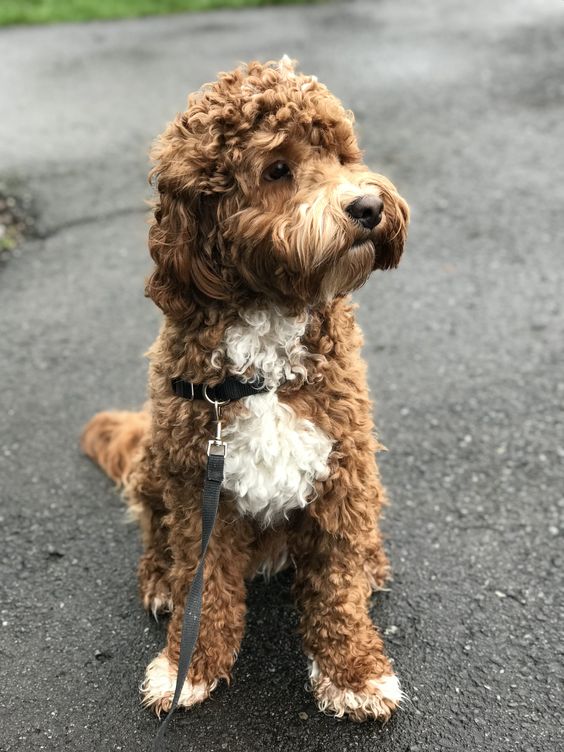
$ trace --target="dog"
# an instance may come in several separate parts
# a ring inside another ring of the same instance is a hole
[[[189,97],[187,110],[177,116],[154,144],[152,179],[158,191],[148,244],[154,264],[145,293],[165,313],[162,328],[150,352],[149,402],[141,412],[99,412],[84,428],[82,447],[124,491],[129,508],[140,525],[144,550],[139,563],[139,587],[144,608],[155,614],[170,612],[166,648],[149,664],[141,690],[143,703],[159,714],[170,710],[176,679],[185,598],[199,560],[202,527],[200,513],[207,442],[214,434],[214,414],[205,400],[187,399],[172,390],[174,378],[211,388],[232,376],[245,384],[259,378],[264,390],[222,407],[223,438],[226,442],[225,475],[218,517],[208,549],[200,631],[179,704],[184,709],[206,700],[221,679],[229,679],[244,632],[246,581],[258,572],[274,573],[290,565],[295,570],[294,588],[312,690],[320,710],[355,720],[387,719],[403,698],[401,688],[369,612],[369,595],[389,577],[389,567],[377,524],[385,496],[374,457],[378,449],[361,349],[362,339],[349,294],[365,283],[374,270],[396,268],[402,255],[408,223],[408,206],[389,180],[364,166],[351,115],[317,78],[298,73],[287,56],[277,62],[252,62],[224,74]]]

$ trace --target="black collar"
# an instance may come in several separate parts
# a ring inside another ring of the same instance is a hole
[[[259,379],[247,382],[243,382],[233,376],[227,376],[223,382],[212,387],[204,384],[197,384],[186,381],[180,378],[172,378],[171,383],[172,389],[175,395],[189,400],[206,400],[210,402],[216,402],[236,401],[248,396],[264,392],[268,390],[263,381]]]

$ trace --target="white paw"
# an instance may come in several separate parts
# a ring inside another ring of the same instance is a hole
[[[340,717],[347,715],[353,720],[362,721],[372,718],[387,720],[391,714],[400,704],[404,696],[398,679],[394,674],[385,675],[368,681],[365,688],[359,692],[344,688],[337,687],[328,677],[322,674],[316,661],[312,661],[310,665],[310,679],[313,692],[317,700],[318,706],[321,711]]]
[[[177,671],[163,651],[148,665],[144,680],[140,687],[143,706],[152,708],[159,718],[162,712],[168,712],[172,704],[176,683]],[[181,693],[178,706],[188,708],[205,700],[217,684],[217,680],[210,685],[203,682],[195,684],[185,680]]]

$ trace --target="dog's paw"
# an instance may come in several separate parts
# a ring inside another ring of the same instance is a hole
[[[173,609],[173,603],[168,584],[165,578],[159,579],[156,578],[150,582],[145,583],[142,589],[142,599],[145,610],[151,613],[156,620],[159,615],[172,613]]]
[[[313,661],[310,668],[310,676],[311,686],[319,708],[323,712],[340,717],[346,716],[356,721],[364,721],[370,719],[380,719],[386,721],[401,702],[403,696],[398,679],[394,674],[384,675],[378,678],[370,679],[360,692],[338,687],[326,676],[320,672],[317,662]]]
[[[151,612],[155,619],[161,614],[172,613],[173,609],[173,604],[167,576],[163,569],[155,565],[152,557],[146,555],[142,557],[139,568],[139,583],[140,593],[143,605],[146,611]]]
[[[144,680],[140,687],[143,706],[152,709],[158,717],[164,712],[168,712],[172,704],[176,683],[177,672],[170,662],[164,651],[163,651],[148,665]],[[204,682],[193,684],[186,680],[182,689],[178,705],[180,707],[187,708],[202,702],[206,699],[217,684],[217,680],[210,685]]]
[[[159,615],[167,614],[171,614],[173,610],[173,603],[169,592],[165,590],[152,594],[145,594],[143,598],[143,607],[152,614],[156,621]]]

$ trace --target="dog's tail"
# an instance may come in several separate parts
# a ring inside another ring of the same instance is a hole
[[[85,426],[81,438],[81,447],[85,454],[97,463],[116,484],[123,485],[132,467],[135,457],[143,439],[149,428],[149,412],[108,411],[96,414]]]

